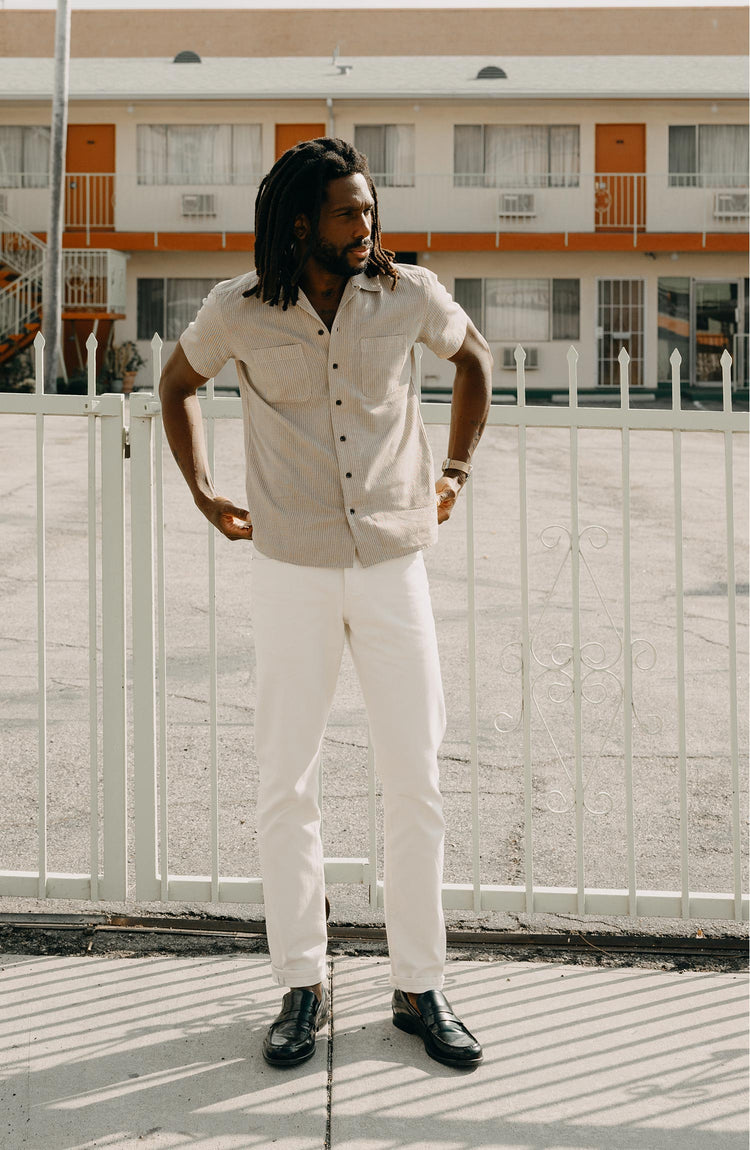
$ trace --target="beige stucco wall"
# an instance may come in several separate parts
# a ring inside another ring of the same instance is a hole
[[[408,122],[416,125],[416,171],[424,180],[414,189],[381,189],[381,221],[385,231],[425,231],[425,205],[440,196],[443,230],[494,230],[497,220],[496,190],[452,188],[454,123],[577,123],[581,125],[581,173],[592,173],[595,166],[595,127],[598,122],[647,123],[648,221],[650,230],[676,231],[682,226],[675,212],[676,191],[660,184],[656,174],[666,172],[669,123],[743,123],[746,107],[739,101],[684,101],[479,102],[457,106],[448,101],[420,105],[406,100],[374,104],[342,102],[334,106],[335,132],[352,139],[356,123]],[[655,260],[633,252],[615,253],[534,252],[518,253],[475,252],[438,254],[430,251],[419,256],[452,289],[455,277],[577,277],[581,279],[580,381],[594,382],[596,358],[595,322],[597,277],[644,278],[646,289],[646,381],[656,379],[657,277],[671,275],[729,279],[747,274],[743,255],[687,253],[657,253]],[[298,101],[280,106],[234,101],[181,103],[153,102],[72,103],[71,123],[115,123],[119,230],[205,230],[205,221],[182,221],[175,215],[180,189],[136,186],[136,124],[253,122],[262,124],[262,168],[268,171],[274,160],[274,129],[276,122],[325,122],[326,110],[323,101]],[[132,253],[128,265],[128,319],[118,322],[117,339],[136,337],[136,281],[139,276],[198,276],[217,280],[244,272],[253,257],[243,253]],[[227,187],[215,189],[222,212],[212,229],[251,231],[255,188]],[[47,228],[47,192],[38,188],[12,191],[24,204],[22,221],[28,228]],[[540,368],[529,380],[566,379],[565,346],[552,342],[540,349]],[[560,195],[579,198],[581,231],[591,230],[591,199],[582,180],[582,189],[551,189],[547,194],[551,213],[549,231],[561,231],[553,211]],[[18,104],[0,106],[0,123],[48,123],[47,105]],[[426,353],[424,372],[448,383],[452,369]],[[510,373],[501,370],[502,345],[495,349],[497,381],[507,382]],[[487,200],[488,219],[482,222],[474,211],[480,195]],[[530,225],[515,225],[515,230],[544,231],[541,218]],[[472,216],[468,222],[459,205],[471,199]],[[711,191],[687,189],[688,195],[700,194],[709,205]]]
[[[414,123],[416,189],[385,188],[380,193],[383,228],[404,231],[448,231],[466,228],[465,213],[471,213],[471,231],[494,231],[497,225],[497,192],[493,189],[454,189],[453,184],[453,130],[456,123],[580,124],[580,188],[536,190],[537,218],[532,224],[504,221],[506,231],[590,231],[593,227],[593,174],[596,169],[596,125],[602,123],[645,123],[648,218],[649,230],[682,231],[715,230],[708,191],[698,196],[694,189],[670,189],[664,176],[668,169],[668,128],[670,124],[746,123],[747,109],[742,101],[570,101],[436,102],[388,101],[373,103],[343,101],[334,103],[331,131],[353,141],[357,123]],[[204,222],[179,220],[175,188],[139,187],[136,181],[136,136],[138,123],[258,123],[262,132],[262,171],[270,170],[275,158],[275,123],[329,123],[325,102],[319,100],[285,102],[282,106],[259,101],[72,102],[69,117],[71,123],[114,123],[116,127],[117,221],[118,230],[203,230]],[[218,207],[215,228],[228,231],[251,230],[254,189],[228,186],[215,189]],[[20,196],[16,195],[7,209],[30,228],[46,227],[46,193],[33,189]],[[48,107],[37,103],[4,104],[0,109],[0,123],[35,124],[48,122]]]
[[[699,279],[739,279],[747,276],[747,260],[740,254],[713,253],[709,254],[687,253],[655,253],[655,259],[640,253],[531,253],[429,253],[419,259],[436,274],[452,292],[455,278],[579,278],[581,282],[580,309],[580,340],[574,344],[579,354],[579,382],[581,387],[596,386],[597,344],[596,340],[597,280],[601,278],[622,279],[642,279],[645,284],[645,381],[652,386],[657,380],[658,281],[660,277],[677,276]],[[538,342],[540,368],[527,376],[529,385],[554,386],[558,380],[567,385],[567,341]],[[425,351],[423,366],[424,375],[434,377],[434,382],[445,385],[450,380],[452,368]],[[512,382],[513,373],[502,369],[502,352],[507,343],[492,343],[495,360],[494,376],[497,386]]]
[[[452,293],[456,278],[579,278],[581,282],[580,313],[580,339],[574,345],[579,354],[579,382],[581,387],[596,386],[596,337],[597,279],[643,279],[645,286],[645,383],[655,385],[657,374],[657,295],[659,277],[678,276],[700,279],[739,279],[747,275],[746,260],[740,255],[724,254],[658,253],[654,259],[641,253],[420,253],[419,262],[432,270]],[[219,280],[241,274],[252,267],[252,256],[239,253],[134,253],[128,261],[128,319],[117,323],[116,339],[136,338],[137,277],[196,277]],[[535,342],[539,350],[540,369],[528,373],[528,386],[567,386],[567,354],[569,343],[564,341]],[[426,383],[447,386],[452,380],[453,366],[424,350],[423,375]],[[513,372],[502,369],[503,347],[513,345],[498,342],[491,344],[495,359],[494,378],[496,386],[513,384]],[[222,372],[219,382],[235,383],[234,369],[231,365]],[[142,355],[147,356],[148,343],[139,343]],[[165,359],[175,344],[165,344]],[[146,382],[146,372],[143,368],[138,384]]]
[[[204,10],[160,11],[73,11],[71,49],[75,57],[172,56],[185,48],[209,56],[250,56],[329,55],[337,43],[342,53],[353,55],[567,55],[660,54],[683,55],[732,55],[747,44],[747,8],[705,6],[628,8],[603,8],[593,4],[588,8],[483,8],[386,10],[363,8],[328,10],[225,10],[208,7]],[[0,56],[53,56],[54,12],[0,11]]]

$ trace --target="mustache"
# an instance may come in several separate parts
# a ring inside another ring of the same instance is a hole
[[[356,250],[362,248],[366,248],[369,252],[373,250],[373,245],[371,241],[360,243],[351,244],[346,250],[351,251]]]

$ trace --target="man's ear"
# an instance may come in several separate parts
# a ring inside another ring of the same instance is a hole
[[[295,218],[294,225],[294,234],[299,239],[307,239],[310,234],[310,224],[307,215],[301,214]]]

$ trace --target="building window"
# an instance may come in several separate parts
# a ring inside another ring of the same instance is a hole
[[[374,183],[378,186],[388,187],[401,186],[414,186],[415,150],[413,124],[387,125],[355,125],[354,132],[355,147],[366,155]]]
[[[547,342],[551,340],[577,341],[580,337],[580,281],[576,279],[455,279],[455,298],[486,338],[491,341]]]
[[[580,173],[580,130],[578,125],[454,125],[454,185],[486,187],[578,187]]]
[[[689,277],[659,277],[658,282],[658,380],[660,384],[668,384],[671,380],[671,370],[670,357],[676,348],[682,356],[681,377],[685,378],[690,372],[690,293],[691,283]]]
[[[159,334],[165,341],[176,341],[195,317],[205,298],[218,279],[188,278],[138,278],[137,283],[137,339],[151,341],[154,334]]]
[[[619,386],[620,373],[618,357],[621,349],[625,349],[630,357],[629,379],[632,386],[642,386],[644,382],[644,281],[637,279],[630,280],[602,279],[598,284],[597,329],[598,353],[598,382],[600,386],[614,387]]]
[[[748,187],[749,148],[748,125],[712,125],[670,125],[669,130],[669,185],[692,187]]]
[[[41,126],[0,126],[0,188],[22,188],[48,187],[49,182],[49,152],[50,128]]]
[[[142,185],[179,185],[188,186],[234,184],[243,185],[258,185],[262,175],[261,124],[187,125],[137,125],[137,159],[138,183]]]

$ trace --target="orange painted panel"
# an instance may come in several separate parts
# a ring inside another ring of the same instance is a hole
[[[68,126],[66,161],[67,172],[94,173],[113,173],[115,169],[115,124],[98,124],[90,125],[72,124]]]
[[[596,124],[595,226],[597,231],[625,231],[645,229],[646,207],[645,155],[646,131],[645,124]]]
[[[275,154],[276,160],[286,151],[300,142],[321,137],[326,135],[326,129],[324,124],[296,124],[278,123],[275,129]]]
[[[115,124],[70,124],[68,128],[66,152],[66,188],[65,219],[67,228],[87,227],[91,230],[108,230],[114,227],[114,182],[112,174],[115,170]]]
[[[595,164],[597,172],[608,173],[645,173],[645,124],[596,124],[596,149]]]

